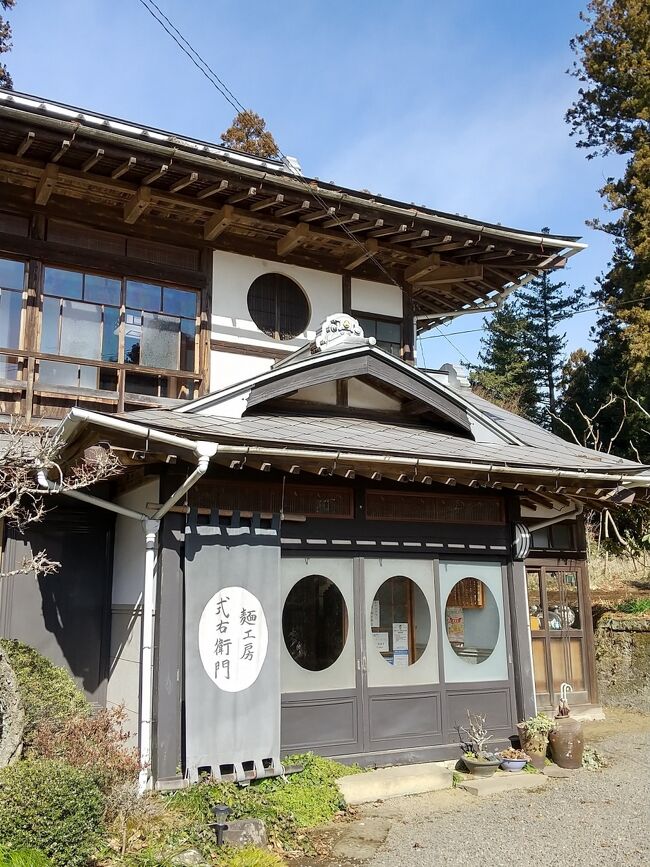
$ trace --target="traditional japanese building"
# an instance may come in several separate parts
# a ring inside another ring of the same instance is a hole
[[[469,711],[485,712],[494,735],[506,739],[519,719],[555,702],[561,682],[573,685],[575,706],[597,707],[582,511],[646,495],[650,474],[638,464],[573,445],[473,394],[462,370],[417,368],[414,349],[417,333],[462,314],[489,310],[524,281],[563,262],[584,246],[574,237],[530,234],[303,178],[295,167],[32,97],[0,91],[0,411],[57,426],[69,461],[94,445],[110,444],[126,468],[121,476],[92,490],[56,498],[57,508],[23,538],[5,527],[3,546],[5,568],[39,545],[63,564],[55,577],[0,580],[0,633],[29,642],[70,670],[94,702],[125,705],[151,781],[163,784],[206,771],[240,779],[276,770],[283,755],[307,749],[372,765],[454,755],[457,726]]]

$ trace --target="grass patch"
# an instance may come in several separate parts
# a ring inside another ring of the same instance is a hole
[[[539,772],[535,766],[528,762],[524,765],[524,766],[522,770],[523,773],[534,774],[538,774]]]
[[[452,788],[456,788],[464,781],[465,777],[462,773],[454,770],[452,776]]]
[[[643,614],[650,613],[650,598],[635,598],[631,599],[627,599],[616,607],[618,611],[630,614]]]

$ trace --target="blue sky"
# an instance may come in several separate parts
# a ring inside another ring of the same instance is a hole
[[[305,174],[475,218],[533,230],[547,225],[556,233],[582,235],[590,248],[574,258],[563,276],[572,285],[592,286],[611,256],[610,239],[585,227],[585,220],[603,214],[597,190],[606,179],[607,167],[601,160],[587,161],[572,139],[562,116],[576,93],[576,81],[565,73],[573,60],[568,42],[580,27],[578,16],[585,3],[568,0],[457,0],[452,4],[438,0],[283,0],[273,3],[256,0],[157,0],[162,9],[222,77],[241,102],[264,115],[283,152],[298,156]],[[6,58],[16,89],[214,141],[232,120],[233,110],[179,50],[136,0],[20,0],[10,16],[14,30],[14,49]],[[480,333],[451,336],[457,350],[441,337],[420,341],[419,354],[429,367],[476,358]],[[593,314],[581,314],[567,323],[569,349],[587,346]],[[479,327],[479,317],[466,315],[442,330],[450,333]]]

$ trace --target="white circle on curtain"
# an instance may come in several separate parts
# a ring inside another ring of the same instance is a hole
[[[205,671],[218,688],[228,692],[238,692],[249,688],[257,679],[266,657],[268,645],[268,628],[262,605],[257,597],[244,588],[237,586],[229,586],[215,593],[205,605],[199,621],[198,640],[200,657]]]
[[[488,586],[478,578],[466,577],[457,582],[451,590],[446,601],[445,612],[446,637],[455,654],[468,664],[479,665],[489,658],[495,649],[500,634],[500,618],[499,609],[495,598]]]

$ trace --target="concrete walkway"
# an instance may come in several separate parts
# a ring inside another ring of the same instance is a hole
[[[609,767],[596,771],[582,770],[564,778],[550,777],[543,788],[533,791],[514,791],[480,799],[459,789],[448,790],[392,799],[358,807],[357,820],[339,825],[328,856],[310,862],[317,867],[339,867],[362,864],[366,867],[430,867],[443,864],[452,867],[537,867],[541,862],[550,865],[625,865],[631,867],[650,864],[647,830],[650,826],[650,716],[623,714],[617,720],[591,724],[587,729],[587,742],[595,746],[609,761]]]

